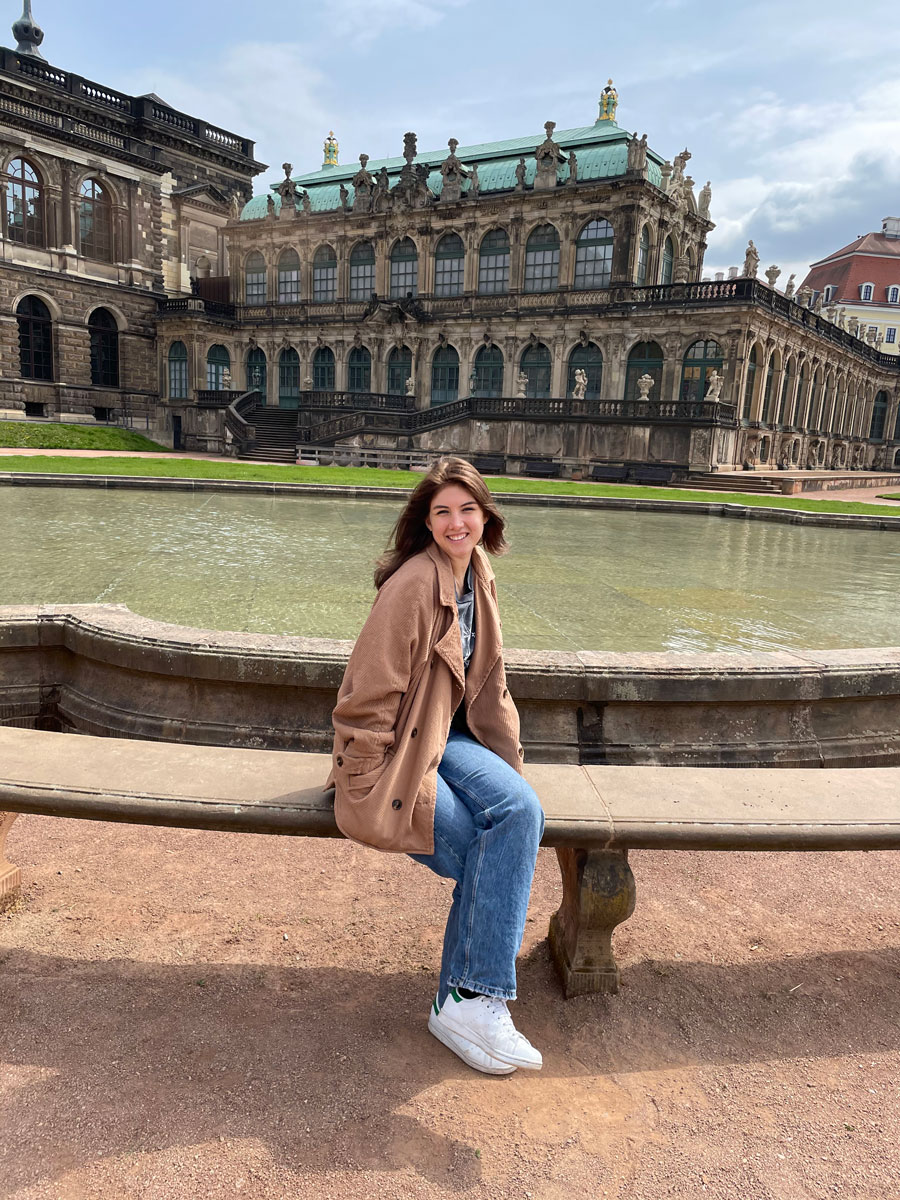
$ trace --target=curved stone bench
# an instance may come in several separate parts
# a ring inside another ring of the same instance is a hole
[[[611,946],[612,931],[634,911],[635,887],[627,856],[631,849],[746,850],[851,850],[900,849],[900,768],[863,768],[843,770],[613,767],[537,764],[526,766],[527,777],[540,796],[547,818],[544,845],[557,848],[564,894],[550,925],[550,944],[567,996],[617,990],[618,972]],[[20,813],[247,833],[340,837],[333,815],[331,794],[322,791],[330,760],[325,754],[240,749],[84,736],[0,727],[0,898],[15,894],[21,883],[20,872],[4,859],[6,836]]]

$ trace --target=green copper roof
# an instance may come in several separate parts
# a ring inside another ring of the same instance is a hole
[[[603,121],[591,126],[565,131],[554,131],[553,138],[563,151],[576,150],[578,181],[591,181],[623,175],[626,170],[629,133],[610,121]],[[515,169],[521,156],[526,162],[526,186],[533,183],[536,171],[535,152],[545,139],[545,133],[458,148],[457,156],[467,167],[477,163],[480,194],[513,190],[516,184]],[[340,209],[340,183],[347,188],[349,201],[352,205],[354,191],[350,181],[360,169],[358,161],[351,165],[333,166],[311,173],[293,177],[295,183],[308,192],[313,213]],[[415,163],[432,167],[427,185],[435,195],[440,195],[443,179],[438,169],[450,152],[446,149],[418,154]],[[392,187],[397,181],[406,161],[401,157],[368,161],[367,168],[372,175],[386,167]],[[267,195],[253,197],[242,211],[241,220],[259,220],[267,214]],[[654,151],[647,151],[647,176],[650,182],[660,186],[662,159]],[[563,183],[568,177],[568,165],[563,163],[558,170],[558,180]],[[281,198],[272,188],[276,211],[280,211]],[[468,191],[470,183],[463,184],[463,195]]]

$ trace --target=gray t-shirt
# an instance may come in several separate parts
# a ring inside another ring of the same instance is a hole
[[[464,669],[468,669],[474,648],[475,636],[475,600],[472,579],[472,568],[470,563],[466,573],[462,589],[456,589],[456,599],[461,635],[462,650]]]

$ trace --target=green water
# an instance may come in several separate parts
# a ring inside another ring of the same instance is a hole
[[[495,561],[506,646],[536,649],[646,651],[739,651],[893,645],[899,642],[895,599],[900,588],[900,536],[885,532],[820,529],[696,516],[510,507],[505,510],[512,553]],[[106,492],[79,489],[1,488],[0,493],[0,604],[121,602],[143,616],[199,628],[343,638],[355,637],[373,598],[371,571],[399,509],[398,501],[149,492]]]

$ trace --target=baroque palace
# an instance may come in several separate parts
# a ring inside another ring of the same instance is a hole
[[[618,94],[609,81],[594,123],[560,132],[548,121],[542,134],[423,153],[409,132],[398,158],[341,165],[335,136],[328,136],[320,169],[299,175],[285,162],[283,180],[265,195],[252,197],[252,180],[265,167],[254,160],[253,143],[170,108],[157,96],[129,97],[49,66],[40,55],[41,34],[27,7],[14,29],[18,50],[0,50],[0,143],[4,179],[0,252],[0,413],[138,421],[185,448],[294,459],[297,447],[352,455],[353,447],[457,451],[514,471],[562,462],[564,469],[648,464],[680,474],[746,467],[892,468],[900,457],[900,365],[808,288],[787,295],[757,280],[758,258],[751,242],[741,275],[711,282],[701,277],[710,217],[711,186],[695,187],[687,149],[666,159],[617,123]]]

